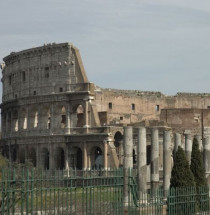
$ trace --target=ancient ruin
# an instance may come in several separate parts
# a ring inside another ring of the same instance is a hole
[[[168,188],[170,169],[173,161],[172,156],[173,149],[180,145],[184,147],[190,159],[193,135],[197,137],[200,143],[200,148],[208,154],[209,148],[210,108],[210,94],[178,93],[174,96],[167,96],[159,92],[149,92],[133,90],[102,89],[88,80],[79,51],[75,46],[69,43],[53,44],[38,47],[12,53],[4,58],[4,63],[1,63],[3,91],[1,108],[2,128],[1,150],[3,154],[13,161],[24,163],[28,159],[36,166],[40,166],[46,169],[67,169],[74,168],[86,170],[96,168],[106,169],[119,167],[123,165],[124,152],[123,141],[123,128],[128,125],[133,126],[133,134],[132,161],[135,168],[137,161],[147,176],[140,179],[142,184],[146,180],[151,180],[151,186],[156,187],[161,178],[165,178],[164,187]],[[209,173],[208,156],[206,156],[206,172]],[[140,157],[136,155],[139,150]]]

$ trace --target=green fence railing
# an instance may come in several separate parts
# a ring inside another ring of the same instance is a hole
[[[168,201],[167,199],[168,214],[171,215],[183,215],[202,214],[210,214],[209,208],[210,204],[209,188],[207,187],[199,187],[201,188],[197,189],[194,187],[190,187],[188,188],[172,188],[169,190]]]
[[[128,179],[128,202],[125,203],[123,193],[124,184],[123,171],[122,169],[111,170],[107,171],[103,170],[94,170],[86,171],[72,170],[68,171],[48,170],[48,171],[29,169],[22,169],[8,169],[0,171],[0,214],[3,215],[39,215],[53,215],[57,214],[68,215],[119,215],[123,214],[134,215],[165,215],[167,210],[167,215],[180,215],[203,214],[210,214],[209,202],[209,189],[206,187],[202,187],[197,190],[194,188],[173,188],[169,190],[167,199],[165,199],[163,189],[153,190],[149,190],[145,193],[139,192],[137,180],[137,174],[135,170],[129,170]]]
[[[24,169],[18,172],[15,170],[7,170],[2,171],[0,186],[0,214],[59,214],[81,214],[122,214],[123,206],[122,197],[123,185],[123,174],[122,170],[104,171],[45,171],[24,170]]]

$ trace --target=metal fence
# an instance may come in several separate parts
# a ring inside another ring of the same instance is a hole
[[[123,206],[122,202],[123,178],[122,170],[104,171],[40,171],[28,170],[21,169],[23,170],[6,170],[2,171],[0,186],[1,198],[1,209],[0,214],[69,214],[111,214],[122,214]]]
[[[137,215],[162,215],[167,213],[168,215],[209,214],[209,189],[205,187],[197,189],[195,188],[184,188],[170,189],[167,198],[164,198],[164,194],[161,189],[155,191],[149,190],[145,193],[138,192],[137,175],[136,171],[130,171],[128,175],[128,202],[125,202],[123,189],[125,185],[122,169],[111,170],[107,171],[102,170],[82,171],[75,170],[67,171],[50,170],[48,171],[30,169],[17,169],[9,169],[0,171],[0,215],[7,215],[31,214],[38,215],[44,214],[51,215],[57,214],[68,215],[97,215],[101,214],[108,215],[132,214]]]
[[[209,212],[210,207],[209,202],[210,204],[209,192],[209,188],[207,187],[201,187],[197,189],[194,187],[191,187],[187,188],[171,188],[169,191],[168,199],[167,203],[168,207],[168,214],[171,215],[181,215],[202,214],[210,214],[210,210]]]

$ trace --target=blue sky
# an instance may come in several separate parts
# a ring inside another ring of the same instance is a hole
[[[11,52],[25,49],[53,42],[71,42],[79,48],[89,80],[102,87],[111,88],[144,90],[155,91],[160,91],[171,96],[177,92],[210,92],[210,0],[204,0],[200,1],[190,0],[81,0],[8,0],[0,3],[1,7],[0,18],[0,60]]]

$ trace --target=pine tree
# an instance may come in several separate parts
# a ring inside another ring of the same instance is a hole
[[[207,184],[207,182],[205,176],[205,172],[202,160],[202,156],[200,150],[199,151],[199,146],[198,142],[196,138],[193,139],[193,144],[191,158],[191,163],[190,168],[194,176],[194,178],[196,183],[196,187],[198,190],[198,187],[206,186]]]
[[[190,167],[185,155],[185,153],[181,147],[179,146],[177,151],[175,155],[174,164],[171,174],[170,187],[175,187],[173,188],[182,187],[194,187],[195,185],[194,177],[190,169]]]

